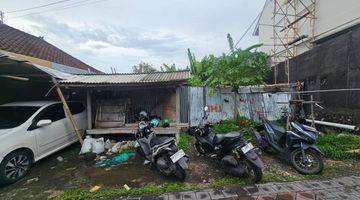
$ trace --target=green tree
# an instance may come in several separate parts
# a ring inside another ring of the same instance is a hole
[[[255,51],[251,51],[257,48],[262,45],[255,45],[244,50],[237,49],[228,55],[224,54],[221,56],[217,57],[213,55],[205,56],[200,62],[196,62],[194,66],[194,72],[192,77],[189,83],[196,86],[209,86],[213,89],[217,89],[221,86],[227,86],[236,89],[240,86],[256,85],[265,83],[265,79],[268,74],[270,70],[267,64],[268,56],[264,53]]]
[[[151,64],[143,62],[141,62],[137,65],[134,65],[132,69],[133,73],[150,73],[158,71],[158,70],[154,68]]]
[[[163,66],[160,67],[162,72],[173,72],[185,70],[189,70],[189,67],[186,67],[185,69],[178,67],[174,64],[170,65],[168,65],[164,63]]]

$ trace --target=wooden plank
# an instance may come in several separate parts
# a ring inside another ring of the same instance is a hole
[[[124,127],[120,128],[116,128],[100,129],[95,129],[87,130],[87,133],[91,135],[95,135],[110,134],[135,134],[135,133],[137,130],[137,128],[129,127]],[[159,128],[155,128],[154,130],[156,134],[174,134],[174,135],[179,133],[179,129],[175,127],[171,127],[167,128],[157,127]]]
[[[176,88],[176,122],[179,123],[180,123],[180,88],[178,88],[180,87]]]

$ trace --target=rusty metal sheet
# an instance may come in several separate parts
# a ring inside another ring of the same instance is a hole
[[[289,110],[289,105],[285,102],[287,102],[291,99],[291,95],[287,94],[279,94],[265,93],[267,94],[263,94],[263,99],[265,107],[264,107],[266,119],[271,120],[276,120],[281,118],[284,110]]]
[[[203,117],[204,111],[203,112],[204,103],[203,88],[201,87],[190,87],[189,89],[190,105],[189,103],[190,111],[190,126],[194,126],[198,125],[202,117]]]
[[[214,93],[210,93],[210,89],[206,88],[205,90],[206,95],[204,97],[203,88],[198,88],[190,87],[190,121],[191,125],[197,125],[203,115],[203,108],[206,104],[209,108],[209,122],[216,122],[227,119],[233,118],[235,114],[234,111],[236,109],[240,116],[243,116],[254,121],[259,122],[265,117],[269,120],[278,120],[282,115],[283,108],[288,108],[288,102],[292,96],[284,93],[258,93],[261,89],[253,87],[251,89],[258,92],[251,92],[249,88],[243,87],[241,91],[249,91],[249,93],[243,93],[237,94],[235,99],[235,94],[226,90],[221,90]]]
[[[251,118],[250,111],[250,104],[247,99],[247,94],[238,94],[237,97],[237,110],[240,116],[243,116],[249,119]]]
[[[222,118],[222,101],[220,92],[218,92],[212,93],[209,88],[206,88],[206,107],[207,105],[209,109],[209,113],[208,120],[211,122],[217,122],[221,120]]]

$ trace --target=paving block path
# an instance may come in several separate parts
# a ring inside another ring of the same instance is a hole
[[[123,200],[217,200],[221,199],[240,200],[328,200],[360,200],[360,177],[356,176],[350,176],[336,179],[316,181],[318,180],[301,181],[282,183],[271,183],[248,186],[231,186],[221,189],[212,189],[197,191],[189,191],[177,193],[167,194],[160,196],[149,196],[126,198],[117,198]]]

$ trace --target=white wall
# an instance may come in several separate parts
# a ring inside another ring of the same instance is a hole
[[[316,15],[314,30],[310,29],[310,20],[303,20],[298,23],[299,35],[307,35],[312,36],[312,32],[314,31],[315,40],[322,38],[342,30],[360,22],[360,0],[316,0],[315,13],[315,17]],[[274,0],[267,0],[262,14],[259,20],[259,42],[264,44],[261,50],[271,55],[272,55],[272,51],[274,42],[273,37],[273,27],[265,25],[273,25]],[[297,44],[297,54],[298,55],[308,50],[311,45],[309,41],[305,44]],[[310,0],[302,0],[306,5],[310,5]],[[302,10],[303,6],[298,2],[298,10]],[[280,0],[278,2],[282,3],[286,0]],[[275,20],[280,22],[280,17]],[[279,50],[284,49],[278,46]],[[290,21],[294,21],[291,18]],[[279,30],[282,28],[276,28]],[[300,1],[296,0],[292,0],[295,1]]]

